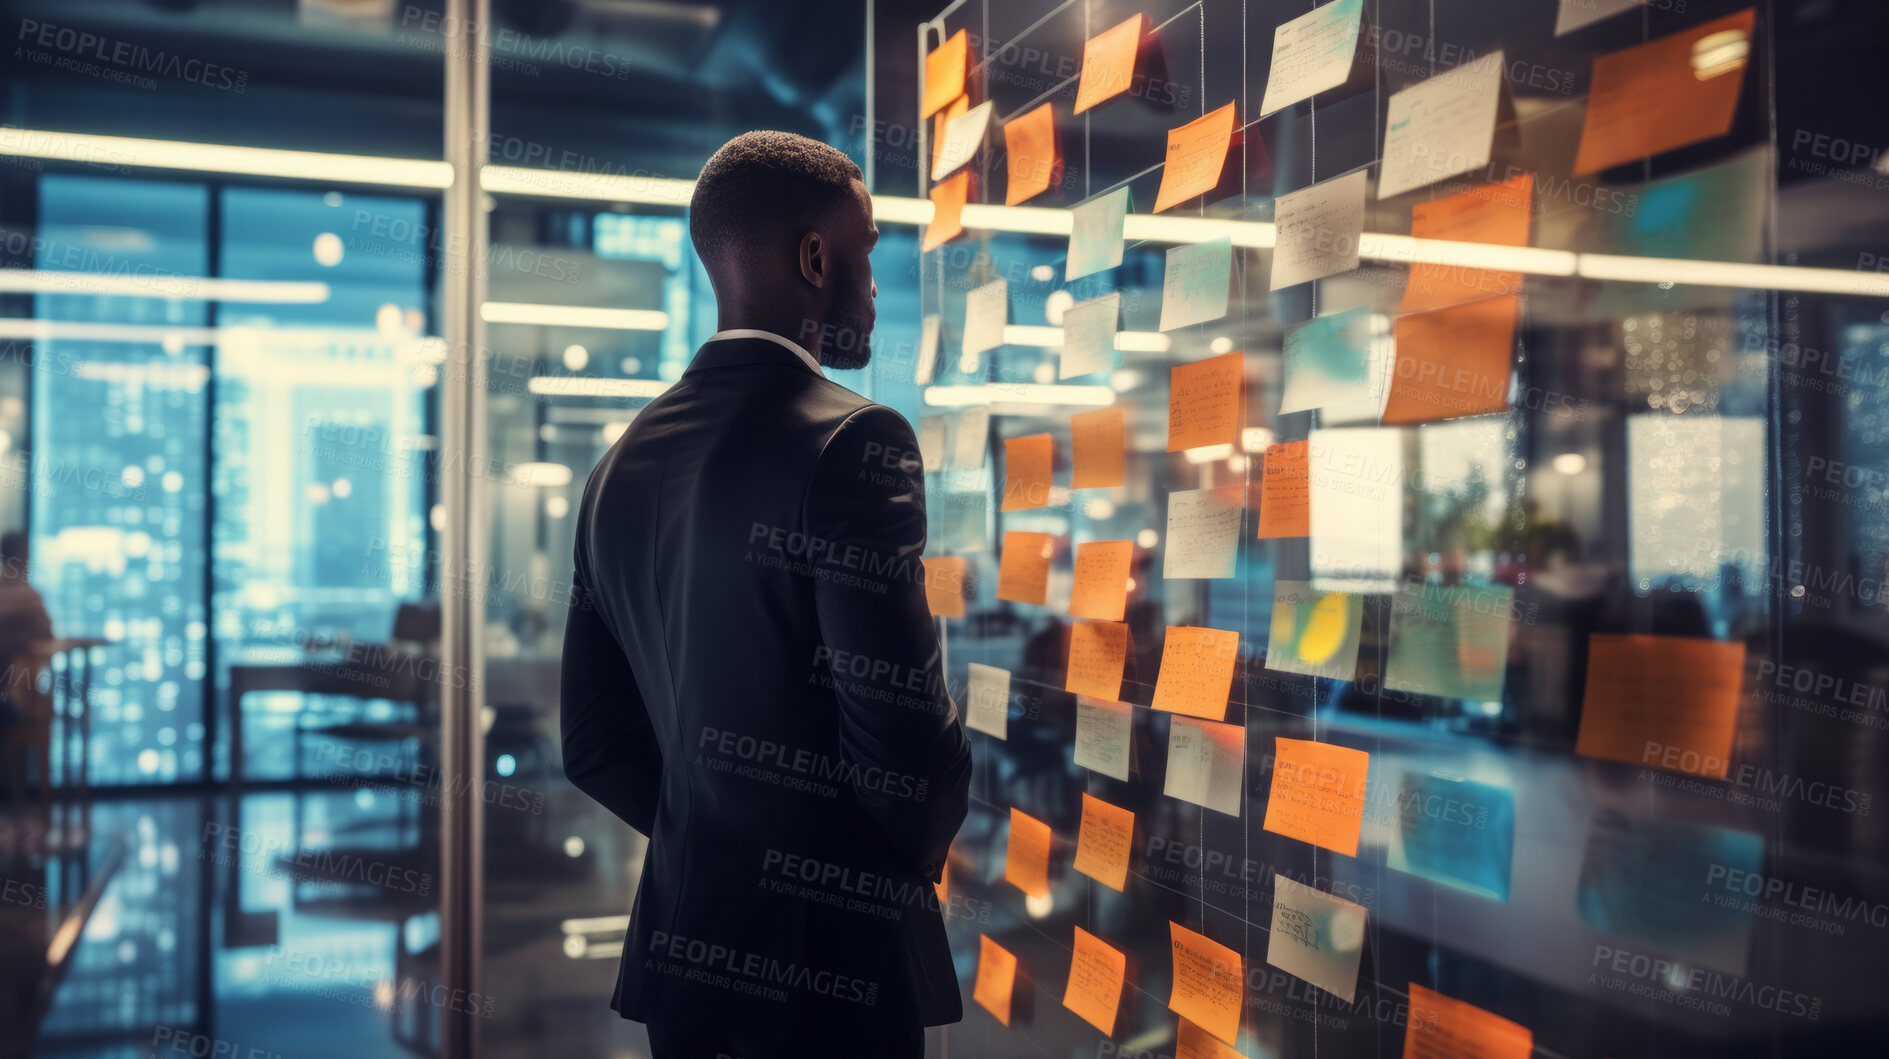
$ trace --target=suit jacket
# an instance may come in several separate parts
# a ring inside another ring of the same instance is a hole
[[[904,418],[828,380],[783,346],[762,338],[708,342],[673,387],[644,407],[589,477],[579,517],[572,602],[564,642],[561,695],[564,766],[570,781],[650,839],[612,1007],[639,1022],[662,1010],[715,1011],[769,1025],[817,1025],[830,1018],[911,1026],[956,1022],[963,1012],[934,884],[967,809],[970,750],[947,686],[920,565],[926,537],[922,460]]]

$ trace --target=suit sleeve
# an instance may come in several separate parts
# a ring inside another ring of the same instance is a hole
[[[564,772],[573,785],[647,837],[653,828],[662,777],[662,757],[635,676],[617,641],[595,607],[581,555],[576,568],[562,651],[560,721]]]
[[[927,604],[921,561],[926,541],[924,474],[913,431],[901,416],[881,406],[871,406],[851,416],[825,447],[806,499],[806,526],[816,558],[812,571],[822,645],[819,653],[830,673],[840,708],[840,745],[856,795],[888,839],[922,873],[936,880],[967,809],[971,764],[969,745],[946,687],[938,634]]]

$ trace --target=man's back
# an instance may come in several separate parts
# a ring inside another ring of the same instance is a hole
[[[940,651],[922,590],[923,474],[909,426],[898,416],[823,378],[788,348],[763,338],[711,341],[675,385],[639,414],[590,478],[580,515],[563,687],[566,770],[576,784],[651,838],[614,1006],[630,1019],[664,1008],[741,1013],[786,1028],[832,1018],[922,1025],[956,1021],[962,1011],[932,883],[966,809],[970,752],[944,685]]]

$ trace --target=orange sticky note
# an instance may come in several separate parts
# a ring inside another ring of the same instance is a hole
[[[1126,955],[1079,927],[1075,927],[1071,969],[1062,1004],[1106,1035],[1112,1035],[1126,970]]]
[[[1409,990],[1409,1009],[1403,1059],[1529,1059],[1533,1052],[1532,1030],[1477,1007],[1411,983]]]
[[[1010,531],[1005,533],[1002,546],[997,599],[1041,605],[1046,602],[1049,571],[1054,549],[1054,537],[1049,533]]]
[[[1257,538],[1309,537],[1310,494],[1309,479],[1309,441],[1303,440],[1267,446],[1264,456]]]
[[[968,560],[961,556],[942,556],[920,560],[924,571],[927,603],[932,616],[962,618],[966,612],[966,582],[968,574]]]
[[[1005,439],[1005,484],[1001,507],[1002,511],[1024,510],[1044,507],[1049,504],[1052,482],[1053,444],[1051,436],[1048,433]]]
[[[1074,113],[1079,114],[1131,88],[1140,42],[1146,33],[1146,14],[1136,14],[1125,21],[1088,40],[1085,44]]]
[[[1242,425],[1241,403],[1244,372],[1244,354],[1238,351],[1174,366],[1171,371],[1168,452],[1211,445],[1238,444]]]
[[[948,131],[951,121],[967,113],[969,108],[969,96],[961,96],[933,117],[932,140],[932,160],[930,173],[937,174],[942,170],[946,145],[948,141]]]
[[[1124,670],[1129,630],[1125,623],[1106,621],[1085,621],[1072,624],[1069,660],[1065,691],[1113,701],[1118,699]]]
[[[1071,418],[1073,441],[1072,489],[1112,487],[1124,485],[1126,444],[1125,411],[1122,405],[1118,404],[1090,412],[1073,414]]]
[[[1124,890],[1134,825],[1133,811],[1122,809],[1084,792],[1077,851],[1073,865],[1076,870],[1118,891]]]
[[[1412,207],[1412,237],[1505,246],[1526,246],[1529,240],[1533,195],[1533,174],[1523,174],[1508,181],[1480,187]],[[1452,305],[1485,297],[1520,292],[1523,274],[1486,269],[1418,262],[1412,265],[1400,309],[1407,312]]]
[[[1004,871],[1004,879],[1032,897],[1043,897],[1049,894],[1048,870],[1052,839],[1050,826],[1012,807]]]
[[[1166,631],[1163,653],[1152,704],[1154,709],[1200,717],[1216,721],[1224,721],[1238,650],[1239,634],[1235,631],[1207,628],[1169,626]]]
[[[968,30],[960,29],[926,57],[924,90],[922,95],[920,117],[929,117],[945,107],[964,93],[968,64]]]
[[[1509,388],[1520,295],[1506,295],[1427,312],[1400,315],[1393,324],[1396,365],[1382,419],[1383,424],[1421,423],[1506,411],[1509,406]]]
[[[1028,113],[1009,122],[1004,127],[1008,174],[1006,205],[1017,205],[1048,189],[1061,180],[1061,159],[1059,142],[1056,133],[1052,104],[1044,103]]]
[[[1178,1022],[1179,1028],[1175,1055],[1174,1059],[1246,1059],[1237,1049],[1218,1040],[1205,1030],[1182,1017]]]
[[[921,250],[927,252],[942,245],[962,232],[962,212],[969,194],[970,170],[960,172],[932,188],[929,195],[934,208],[933,216],[926,229]]]
[[[1585,693],[1576,750],[1577,754],[1720,779],[1726,776],[1735,735],[1746,648],[1743,642],[1654,635],[1592,634],[1590,641]]]
[[[1076,549],[1073,590],[1069,611],[1070,616],[1118,622],[1124,619],[1133,541],[1103,541],[1079,544]]]
[[[1238,952],[1176,923],[1170,922],[1173,963],[1173,983],[1169,1008],[1185,1019],[1192,1021],[1227,1043],[1234,1043],[1239,1028],[1243,996],[1243,977],[1241,957]]]
[[[1169,132],[1162,180],[1159,186],[1154,212],[1158,213],[1213,190],[1223,171],[1237,121],[1235,104],[1230,102],[1221,108]]]
[[[1756,22],[1756,9],[1748,9],[1596,60],[1574,174],[1583,175],[1727,134],[1734,120]]]
[[[1010,1012],[1018,959],[1006,949],[994,942],[986,935],[980,935],[980,951],[973,996],[976,1003],[985,1008],[1005,1026],[1010,1025]]]
[[[1369,753],[1326,743],[1278,737],[1270,793],[1263,827],[1268,830],[1351,856],[1356,856],[1364,809]]]

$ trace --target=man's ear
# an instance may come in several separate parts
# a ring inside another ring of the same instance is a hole
[[[827,259],[824,241],[818,232],[810,231],[802,236],[798,249],[798,262],[802,278],[815,288],[823,288],[830,269],[830,264]]]

